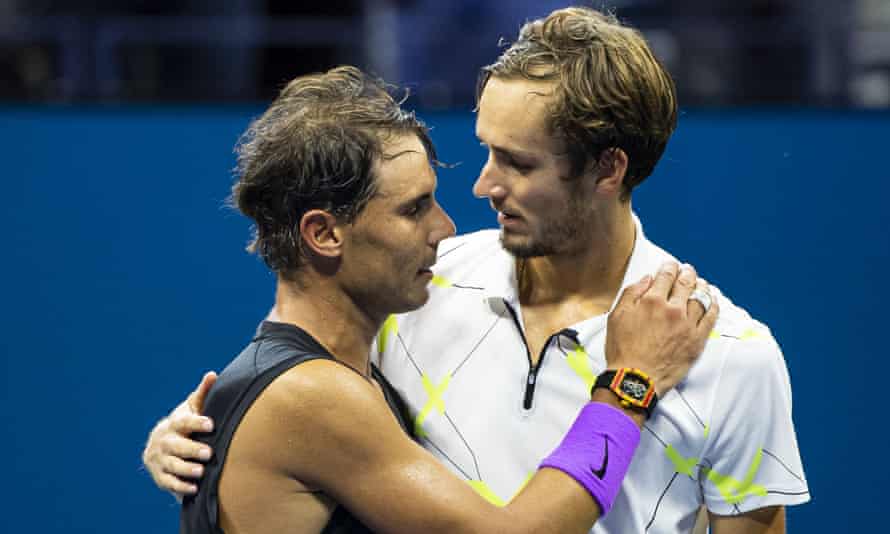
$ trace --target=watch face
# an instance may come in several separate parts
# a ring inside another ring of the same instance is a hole
[[[626,375],[620,385],[622,392],[634,399],[638,401],[643,401],[648,391],[648,385],[637,377]]]

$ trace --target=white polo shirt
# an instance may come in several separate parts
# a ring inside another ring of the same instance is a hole
[[[417,311],[390,317],[377,337],[379,366],[409,406],[420,443],[491,502],[505,504],[525,485],[540,462],[559,442],[588,398],[592,382],[606,367],[604,354],[607,314],[590,318],[552,336],[536,368],[531,367],[522,331],[522,313],[518,298],[514,258],[500,246],[498,230],[486,230],[442,242],[429,302]],[[593,533],[651,532],[661,533],[690,532],[701,504],[716,514],[732,515],[771,505],[794,505],[810,500],[792,423],[790,384],[784,357],[768,329],[720,294],[720,317],[702,356],[682,383],[663,397],[642,431],[641,442],[611,512],[594,527]],[[622,287],[635,282],[673,257],[646,239],[637,220],[637,238]]]

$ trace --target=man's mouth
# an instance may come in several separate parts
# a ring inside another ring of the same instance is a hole
[[[497,211],[497,219],[499,224],[503,224],[511,222],[520,220],[519,216],[509,212],[501,211]]]
[[[433,274],[431,269],[433,265],[434,266],[435,262],[432,262],[427,264],[419,269],[418,270],[418,274]]]

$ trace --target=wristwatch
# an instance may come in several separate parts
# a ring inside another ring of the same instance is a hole
[[[622,368],[615,370],[607,370],[600,374],[591,389],[591,395],[596,388],[607,388],[620,398],[620,404],[624,407],[643,411],[647,418],[650,417],[658,401],[658,397],[651,379],[645,372],[635,368]]]

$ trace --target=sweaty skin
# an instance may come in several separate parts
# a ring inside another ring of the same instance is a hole
[[[276,309],[279,321],[304,328],[344,364],[319,359],[299,365],[278,376],[251,405],[235,432],[219,485],[220,524],[227,533],[319,532],[328,521],[336,505],[344,506],[371,528],[380,532],[586,532],[601,514],[598,506],[586,490],[561,470],[541,469],[518,496],[504,508],[491,505],[402,432],[378,385],[368,378],[368,345],[387,311],[416,308],[427,299],[428,268],[439,240],[452,233],[454,228],[434,200],[436,181],[418,139],[409,137],[395,141],[389,149],[402,156],[384,159],[377,170],[380,191],[351,225],[343,229],[330,218],[312,215],[302,227],[309,248],[334,256],[342,245],[353,256],[342,260],[362,267],[361,257],[384,263],[377,272],[345,267],[336,280],[310,274],[298,290],[280,279]],[[653,381],[666,392],[697,358],[717,317],[716,306],[706,314],[687,302],[696,280],[695,271],[669,264],[655,277],[632,286],[623,294],[610,321],[612,344],[607,353],[613,365],[655,369]],[[620,407],[615,396],[606,390],[596,390],[593,399]],[[644,423],[641,413],[627,412],[639,427]],[[381,305],[375,291],[391,293]],[[393,268],[399,267],[399,279],[393,280]],[[645,335],[638,335],[642,324],[647,325]]]
[[[588,493],[564,473],[550,469],[541,470],[512,502],[503,508],[493,507],[401,431],[377,384],[334,362],[319,360],[297,366],[274,381],[253,404],[235,434],[220,486],[220,521],[226,532],[319,532],[329,518],[337,501],[379,532],[586,532],[599,515],[598,507]],[[669,323],[657,320],[669,304],[668,292],[678,300],[684,297],[682,286],[673,284],[677,271],[666,270],[650,286],[649,281],[630,287],[616,309],[615,336],[627,338],[623,358],[615,358],[616,365],[640,366],[646,363],[630,354],[651,353],[654,345],[685,349],[687,363],[693,361],[717,314],[714,310],[700,320],[701,312],[684,313],[678,323],[695,325],[695,341],[689,346],[690,339],[673,328],[653,333],[652,339],[629,335],[637,321]],[[618,406],[616,397],[606,390],[596,390],[593,400]],[[645,421],[640,413],[628,412],[640,427]],[[690,270],[685,272],[684,284],[689,281]]]

